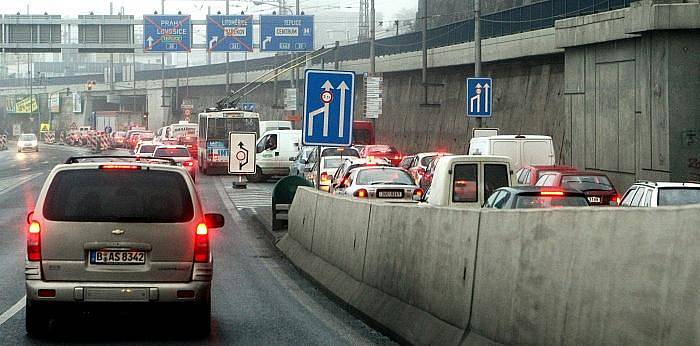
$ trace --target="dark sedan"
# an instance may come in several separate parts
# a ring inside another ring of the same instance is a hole
[[[551,187],[531,186],[515,186],[513,187],[503,187],[495,190],[489,199],[484,204],[483,208],[506,209],[521,209],[544,208],[583,207],[590,205],[585,194],[577,190],[569,189],[552,189]]]

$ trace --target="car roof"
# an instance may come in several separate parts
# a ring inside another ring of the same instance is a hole
[[[599,176],[603,176],[607,177],[606,173],[591,171],[561,171],[557,172],[548,172],[551,174],[557,174],[563,176],[582,176],[586,175]]]
[[[551,136],[541,135],[495,135],[497,136],[479,137],[473,138],[473,140],[495,139],[531,139],[546,140],[551,139]]]
[[[649,187],[667,188],[668,187],[685,187],[700,188],[700,182],[663,182],[643,181],[638,181],[632,185],[641,185]]]
[[[504,156],[488,155],[446,155],[439,161],[442,162],[444,158],[445,162],[501,162],[505,162],[509,163],[512,168],[512,158]]]
[[[544,186],[512,186],[510,187],[502,187],[496,190],[506,190],[510,192],[515,194],[526,193],[538,193],[544,191],[561,191],[567,194],[585,196],[585,194],[578,190],[566,188],[555,188]]]
[[[169,145],[158,143],[156,149],[166,148],[167,149],[186,149],[187,151],[187,147],[184,145]]]
[[[388,170],[386,169],[392,170],[396,170],[404,172],[406,172],[406,170],[400,167],[391,166],[375,165],[371,166],[367,166],[357,167],[352,170],[355,171],[361,171],[368,170],[377,169]]]
[[[580,171],[577,167],[565,165],[527,165],[522,168],[531,168],[535,169],[539,171]]]

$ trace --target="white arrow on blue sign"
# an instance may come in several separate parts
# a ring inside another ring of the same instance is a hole
[[[351,71],[341,71],[307,70],[305,81],[305,104],[302,130],[303,134],[303,145],[340,146],[349,146],[352,142],[353,108],[354,102],[354,85],[355,73]]]
[[[491,78],[467,78],[467,103],[466,112],[469,117],[492,117],[492,108],[493,103],[492,90],[493,83]]]
[[[275,15],[260,15],[260,51],[284,51],[293,52],[314,51],[314,17],[310,15],[291,16]]]
[[[207,16],[207,50],[211,52],[253,51],[253,20],[252,16],[242,15],[218,15],[214,16]]]
[[[144,15],[144,33],[143,38],[145,52],[170,52],[191,51],[192,34],[191,19],[190,15],[177,15],[173,16],[161,15]]]

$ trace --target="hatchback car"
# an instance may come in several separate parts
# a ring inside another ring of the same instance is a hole
[[[139,157],[153,157],[155,149],[159,146],[159,143],[157,143],[150,141],[140,141],[135,150],[135,155]]]
[[[402,155],[395,147],[387,145],[366,145],[360,153],[360,157],[366,158],[370,157],[377,158],[384,158],[391,162],[392,166],[398,166],[402,160]]]
[[[36,135],[32,133],[26,134],[21,134],[17,141],[17,152],[21,152],[27,150],[37,152],[39,151],[38,142]]]
[[[330,183],[329,192],[334,193],[336,188],[346,183],[351,171],[352,170],[359,167],[372,166],[392,166],[388,160],[380,158],[381,159],[365,158],[349,158],[344,160],[334,174],[331,179]]]
[[[440,156],[448,155],[452,155],[451,153],[435,152],[427,152],[425,153],[420,153],[416,154],[411,162],[410,166],[407,168],[409,172],[413,177],[415,182],[419,184],[422,177],[426,172],[427,168],[434,159]]]
[[[585,194],[592,206],[598,206],[619,205],[620,197],[616,189],[605,174],[596,172],[587,172],[568,171],[564,172],[549,172],[541,174],[535,186],[545,186],[579,190]]]
[[[321,167],[317,167],[318,163],[314,164],[309,173],[307,179],[315,183],[316,181],[316,176],[320,169],[319,189],[328,192],[330,191],[331,180],[334,175],[336,171],[342,164],[345,159],[344,157],[336,156],[327,156],[321,158]]]
[[[662,182],[638,181],[627,190],[622,199],[620,205],[624,207],[652,207],[682,205],[695,204],[700,204],[700,183],[688,182],[683,183],[673,182]]]
[[[553,189],[549,187],[533,186],[515,186],[513,187],[503,187],[495,190],[491,196],[484,204],[484,208],[507,209],[555,208],[574,207],[583,207],[590,206],[585,194],[577,190],[569,189]]]
[[[423,190],[416,185],[409,173],[404,169],[396,167],[383,167],[364,167],[356,168],[351,171],[346,183],[341,184],[338,188],[338,194],[361,198],[389,200],[407,200],[420,199],[424,194]]]
[[[186,170],[169,159],[166,164],[137,162],[118,157],[97,159],[70,158],[65,164],[55,166],[49,174],[39,194],[35,210],[28,214],[27,253],[25,265],[26,291],[26,328],[29,335],[41,335],[51,330],[50,322],[57,314],[73,310],[109,314],[115,311],[138,311],[142,308],[171,310],[179,313],[181,319],[188,320],[195,334],[208,335],[210,331],[211,289],[213,258],[210,246],[210,230],[225,225],[221,214],[205,214],[196,189]]]
[[[189,151],[187,147],[183,145],[158,145],[155,149],[153,153],[153,158],[171,158],[180,165],[184,167],[189,173],[193,181],[196,181],[197,165],[197,160],[191,157]]]
[[[576,167],[564,165],[531,165],[525,166],[516,172],[516,181],[517,185],[534,186],[537,182],[541,174],[551,172],[562,172],[579,171]]]

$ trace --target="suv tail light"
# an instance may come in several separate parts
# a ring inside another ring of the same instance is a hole
[[[41,261],[41,248],[40,233],[41,229],[40,224],[36,221],[32,221],[29,227],[27,237],[27,256],[29,261]]]
[[[360,189],[354,192],[356,193],[352,194],[356,197],[364,198],[368,197],[368,191],[365,189]]]
[[[201,223],[197,226],[195,234],[194,253],[194,263],[207,263],[209,260],[209,244],[208,229],[205,223]]]
[[[183,164],[183,166],[188,167],[192,167],[194,165],[194,161],[185,161]]]
[[[424,193],[423,189],[421,188],[419,188],[414,190],[413,195],[419,197],[423,197]]]

